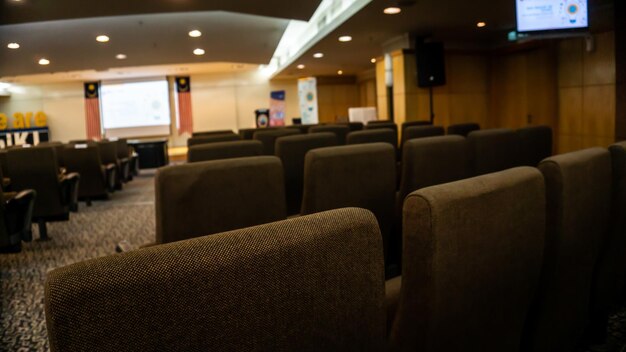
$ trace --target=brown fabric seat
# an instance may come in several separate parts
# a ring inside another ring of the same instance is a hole
[[[311,150],[324,147],[337,146],[337,138],[335,134],[329,132],[301,135],[297,135],[281,137],[276,140],[275,155],[280,158],[283,166],[284,173],[288,215],[298,214],[301,209],[303,186],[305,155]]]
[[[345,145],[347,136],[351,129],[346,125],[332,124],[334,125],[328,124],[330,125],[321,125],[313,127],[309,129],[309,133],[332,132],[337,136],[337,140],[339,145]]]
[[[382,351],[385,347],[385,319],[382,244],[375,217],[363,209],[342,209],[333,211],[130,252],[83,262],[54,270],[48,274],[45,291],[45,312],[51,351],[330,351]]]
[[[254,133],[253,139],[260,141],[263,145],[263,155],[275,155],[275,145],[277,138],[281,137],[300,134],[300,131],[296,129],[282,129],[274,129],[268,130],[258,131]]]
[[[13,252],[13,253],[21,251],[21,241],[31,241],[32,237],[31,224],[36,194],[35,190],[27,190],[19,193],[6,193],[0,192],[0,253]]]
[[[259,156],[263,154],[263,146],[260,141],[246,140],[242,140],[238,141],[213,143],[197,145],[193,146],[188,149],[187,160],[189,162],[197,162],[244,157]]]
[[[388,238],[392,229],[393,223],[396,182],[395,169],[395,152],[393,147],[386,143],[356,145],[324,148],[308,151],[305,160],[303,196],[301,214],[305,215],[332,209],[347,207],[360,207],[370,210],[375,214],[381,229],[386,249]]]
[[[391,129],[394,131],[395,139],[397,142],[398,140],[398,128],[397,124],[391,121],[371,121],[366,125],[365,126],[365,130],[381,129],[385,128],[387,129]]]
[[[308,133],[310,128],[315,126],[319,126],[316,124],[307,124],[305,125],[294,125],[286,126],[285,128],[291,129],[295,129],[300,131],[300,133],[305,134],[307,134]]]
[[[524,167],[441,185],[425,188],[410,194],[404,203],[404,240],[403,271],[399,306],[391,333],[392,350],[413,351],[519,351],[525,319],[540,277],[545,236],[545,190],[542,176],[537,169]]]
[[[240,129],[239,128],[238,133],[243,140],[249,140],[253,139],[253,136],[255,132],[260,131],[264,131],[276,129],[277,128],[272,127],[268,127],[266,128],[250,128]]]
[[[397,146],[397,141],[395,138],[395,134],[393,130],[385,128],[386,129],[375,129],[359,131],[351,132],[348,134],[346,144],[349,145],[359,144],[378,143],[387,143],[392,145],[396,150]]]
[[[234,134],[216,134],[218,135],[213,135],[193,137],[187,140],[187,146],[190,147],[196,145],[207,144],[211,143],[224,142],[233,141],[237,141],[241,140],[241,136]]]
[[[546,159],[538,165],[544,176],[546,185],[547,215],[546,247],[540,288],[528,318],[524,347],[524,351],[573,351],[580,344],[589,316],[592,275],[599,251],[607,233],[611,193],[611,163],[609,151],[601,148],[594,148],[556,156]]]
[[[236,134],[231,130],[215,130],[211,131],[206,131],[194,132],[192,133],[192,137],[210,136],[215,135],[232,134]]]
[[[115,139],[117,146],[117,157],[121,165],[121,169],[125,171],[127,175],[122,175],[124,178],[124,182],[127,182],[133,179],[133,174],[131,171],[131,156],[130,149],[127,142],[127,139],[123,138]]]
[[[408,127],[402,132],[401,146],[403,146],[406,141],[413,139],[430,137],[441,136],[445,135],[445,131],[443,127],[439,126],[433,126],[429,125],[427,126],[421,125],[423,126],[414,126]]]
[[[101,161],[104,165],[114,165],[116,177],[115,188],[119,190],[123,189],[123,184],[126,180],[128,176],[129,170],[129,163],[123,164],[118,158],[118,146],[116,141],[101,141],[96,144],[99,150]]]
[[[520,136],[522,164],[528,166],[536,167],[542,160],[551,156],[552,156],[553,145],[552,130],[549,126],[531,126],[523,128],[517,130],[518,135]]]
[[[218,160],[165,167],[158,170],[155,178],[156,236],[156,243],[167,243],[280,220],[287,218],[282,165],[279,158],[269,156]]]
[[[401,135],[405,135],[404,134],[407,128],[417,126],[428,126],[433,124],[429,121],[424,121],[426,120],[422,121],[406,121],[402,123],[401,128]]]
[[[364,128],[364,124],[361,122],[346,122],[342,124],[344,124],[347,126],[348,126],[350,132],[354,132],[363,130]]]
[[[481,128],[479,124],[475,123],[465,123],[461,124],[457,124],[449,125],[447,129],[447,134],[450,135],[460,135],[464,137],[467,137],[471,132],[480,130]]]
[[[472,174],[475,176],[496,172],[523,165],[521,153],[521,143],[519,135],[513,130],[509,129],[491,129],[471,132],[467,138],[468,146],[471,154],[472,162]]]
[[[74,145],[70,144],[64,148],[64,155],[67,171],[77,173],[81,175],[80,185],[78,195],[79,199],[85,200],[89,206],[92,199],[97,199],[101,198],[108,199],[110,193],[114,191],[116,175],[115,174],[115,166],[112,164],[104,165],[101,159],[98,146],[93,144],[87,145],[82,145],[78,144]]]

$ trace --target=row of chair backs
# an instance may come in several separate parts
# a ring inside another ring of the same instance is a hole
[[[196,145],[189,147],[187,157],[189,162],[196,162],[243,157],[258,156],[263,155],[263,144],[257,140],[240,140],[242,141],[222,142]]]
[[[309,128],[309,133],[332,132],[337,136],[337,140],[339,145],[345,145],[346,143],[347,136],[350,132],[349,126],[336,124],[334,125],[320,125]]]
[[[190,147],[196,145],[212,143],[221,142],[233,141],[237,141],[241,140],[241,136],[234,134],[217,134],[213,135],[205,135],[189,138],[187,141],[187,146]]]
[[[217,135],[229,134],[233,134],[235,133],[231,130],[212,130],[210,131],[206,131],[194,132],[192,133],[192,137],[208,136]]]
[[[285,193],[281,160],[270,155],[260,157],[228,159],[165,167],[158,170],[155,180],[156,226],[156,243],[166,243],[280,220],[286,218]]]
[[[363,209],[342,209],[170,244],[152,247],[75,264],[51,271],[47,276],[45,302],[48,333],[51,351],[240,351],[245,350],[268,351],[383,351],[385,341],[385,323],[382,244],[375,216]]]
[[[456,124],[448,126],[447,130],[447,134],[450,135],[460,135],[466,137],[472,132],[477,131],[481,129],[480,125],[476,123],[464,123],[462,124]]]
[[[372,129],[360,131],[350,132],[347,137],[346,144],[349,145],[357,144],[378,143],[386,143],[390,144],[396,148],[397,142],[396,135],[392,129],[382,128],[380,129]]]
[[[296,129],[288,129],[274,129],[258,131],[253,134],[253,139],[260,141],[263,145],[263,155],[275,155],[275,148],[276,140],[281,137],[293,135],[300,134],[300,131]]]

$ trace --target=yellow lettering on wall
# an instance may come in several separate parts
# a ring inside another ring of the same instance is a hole
[[[25,126],[26,128],[30,128],[31,126],[31,121],[33,114],[32,112],[27,112],[25,115]]]
[[[21,129],[25,127],[24,118],[25,118],[23,113],[17,112],[13,114],[14,121],[13,122],[13,128],[17,129]]]
[[[40,111],[36,113],[35,118],[35,126],[38,127],[43,127],[47,126],[47,116],[44,112]]]
[[[6,114],[0,113],[0,130],[6,130],[8,127],[8,118]]]

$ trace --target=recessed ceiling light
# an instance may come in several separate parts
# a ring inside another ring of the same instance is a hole
[[[390,15],[399,14],[401,11],[402,10],[398,7],[387,7],[389,8],[385,8],[383,12],[386,14]]]
[[[116,59],[121,60],[123,60],[127,58],[127,55],[123,54],[117,54],[116,57]]]
[[[482,28],[486,26],[486,22],[480,21],[482,22],[479,22],[477,23],[477,27]]]
[[[188,35],[191,37],[199,37],[203,34],[198,30],[193,30],[188,33]]]
[[[350,36],[341,36],[337,39],[341,42],[348,42],[352,40],[352,37]]]
[[[39,65],[49,65],[50,63],[50,61],[49,60],[45,58],[42,58],[38,61]]]
[[[96,39],[98,42],[105,43],[109,41],[111,39],[108,36],[104,35],[98,35],[96,38]]]
[[[196,48],[193,52],[193,54],[198,55],[198,56],[203,55],[205,54],[205,50],[200,48]]]
[[[343,75],[343,71],[342,70],[338,70],[337,73],[339,75]]]
[[[323,58],[324,56],[324,54],[322,53],[314,53],[313,56],[315,58]]]
[[[371,58],[370,62],[372,63],[376,63],[377,62],[376,58]]]
[[[10,43],[6,46],[10,49],[16,49],[20,48],[20,45],[18,43],[12,42],[14,43]]]
[[[301,64],[297,65],[297,68],[300,69],[304,69],[305,67],[305,65]]]

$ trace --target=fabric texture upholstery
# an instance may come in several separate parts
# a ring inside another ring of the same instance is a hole
[[[388,129],[392,129],[394,132],[395,136],[395,140],[398,141],[398,125],[395,123],[391,121],[371,121],[365,126],[365,130],[380,129],[386,128]]]
[[[466,137],[473,131],[477,131],[481,129],[480,125],[476,123],[464,123],[462,124],[457,124],[449,125],[447,129],[447,134],[450,135],[460,135]]]
[[[207,144],[212,143],[232,141],[237,141],[241,140],[241,136],[234,134],[218,134],[214,135],[207,135],[189,138],[187,141],[187,146],[190,147],[196,145]]]
[[[185,241],[147,248],[126,253],[82,262],[54,270],[48,274],[45,289],[46,322],[52,351],[186,351],[380,351],[384,349],[385,319],[382,245],[375,217],[364,209],[342,209]]]
[[[330,132],[334,133],[337,137],[338,145],[345,145],[347,136],[351,129],[346,125],[318,125],[320,126],[315,126],[309,129],[309,133]]]
[[[413,351],[519,351],[525,318],[539,281],[545,234],[545,190],[543,178],[537,169],[525,167],[422,189],[409,195],[404,205],[404,240],[403,271],[399,306],[391,334],[392,350]]]
[[[387,143],[392,145],[396,150],[397,146],[397,141],[395,132],[391,129],[385,128],[379,129],[374,129],[359,131],[352,132],[348,134],[347,139],[347,144],[350,145],[356,144],[377,143]]]
[[[580,342],[589,317],[590,297],[592,285],[592,275],[599,250],[605,238],[608,225],[611,191],[611,162],[608,150],[600,148],[592,148],[576,152],[554,156],[541,162],[539,168],[544,176],[546,185],[547,217],[546,247],[540,287],[528,319],[524,350],[541,352],[546,351],[573,351]]]
[[[335,146],[338,144],[336,134],[329,132],[322,132],[303,135],[297,135],[281,137],[276,140],[276,156],[280,158],[283,166],[284,174],[288,216],[300,213],[302,199],[304,172],[304,162],[306,154],[311,150],[319,148]]]
[[[282,129],[275,129],[262,131],[258,131],[254,133],[253,139],[260,141],[263,145],[263,155],[275,155],[275,144],[277,138],[287,136],[300,134],[300,131],[297,129],[288,129],[284,128]]]
[[[519,135],[514,130],[508,129],[491,129],[486,130],[471,132],[467,138],[468,144],[472,158],[472,167],[473,175],[476,176],[496,172],[523,165],[521,153],[521,144]]]
[[[219,160],[164,167],[158,170],[155,178],[156,234],[156,243],[167,243],[280,220],[286,218],[286,209],[282,166],[279,158],[271,156],[254,157]]]
[[[530,126],[517,130],[518,135],[520,136],[521,148],[521,156],[523,165],[535,167],[544,159],[552,156],[553,145],[552,130],[549,126]]]
[[[239,140],[241,141],[224,142],[196,145],[189,148],[187,156],[188,162],[197,162],[244,157],[259,156],[263,154],[263,145],[260,141],[252,140]]]

